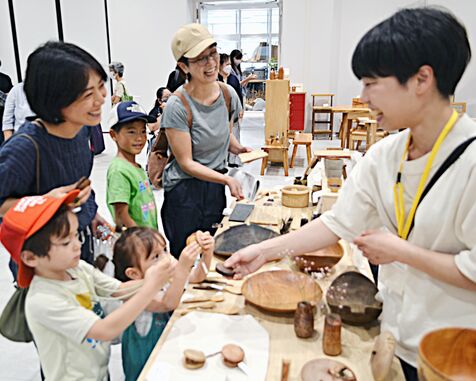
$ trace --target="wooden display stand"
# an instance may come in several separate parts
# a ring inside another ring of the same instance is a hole
[[[261,171],[261,175],[263,175],[268,162],[275,162],[282,163],[285,171],[285,176],[288,176],[288,140],[289,118],[289,100],[290,80],[266,80],[266,101],[265,124],[265,139],[266,145],[261,148],[268,153],[268,157],[263,160]]]

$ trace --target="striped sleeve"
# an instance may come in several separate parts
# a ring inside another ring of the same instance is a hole
[[[0,206],[7,198],[17,198],[28,195],[36,193],[36,175],[35,171],[36,165],[36,152],[32,142],[25,138],[18,136],[14,136],[3,145],[0,150]]]

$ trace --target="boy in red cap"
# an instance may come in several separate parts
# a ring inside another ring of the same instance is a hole
[[[22,198],[6,213],[0,229],[0,240],[18,265],[18,285],[23,288],[29,287],[25,305],[25,315],[39,353],[40,361],[47,380],[108,380],[107,369],[110,351],[110,341],[122,333],[144,309],[154,307],[154,298],[173,273],[173,268],[166,255],[146,271],[143,284],[136,281],[123,283],[106,275],[80,259],[81,247],[78,232],[78,219],[68,206],[78,197],[79,190],[74,190],[59,198],[36,196]],[[98,301],[99,298],[129,296],[135,293],[130,299],[106,317]]]

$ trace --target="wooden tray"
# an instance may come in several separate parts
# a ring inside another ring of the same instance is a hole
[[[268,153],[265,152],[261,150],[257,150],[250,152],[242,153],[238,155],[242,163],[247,163],[256,160],[264,158],[268,156]]]
[[[252,276],[245,281],[242,286],[242,293],[246,301],[265,310],[276,312],[292,312],[296,310],[298,302],[303,301],[307,301],[315,305],[322,299],[322,291],[318,284],[310,277],[301,273],[284,270],[277,271],[268,271],[259,273]]]
[[[308,362],[304,365],[301,371],[301,377],[302,381],[342,381],[346,380],[350,381],[352,380],[356,381],[355,373],[348,367],[342,363],[337,361],[325,358],[315,359]],[[340,378],[338,376],[340,371],[344,372]],[[333,374],[338,375],[333,377]],[[348,377],[341,377],[346,375]]]
[[[435,381],[474,381],[476,378],[476,330],[472,329],[454,328],[446,328],[431,332],[424,336],[419,345],[418,368],[418,372],[420,380]]]
[[[343,256],[344,250],[340,242],[335,244],[327,247],[320,250],[295,257],[294,261],[301,271],[310,272],[315,272],[320,270],[326,267],[332,267],[338,263]]]
[[[279,234],[273,231],[254,224],[246,225],[243,224],[231,227],[215,237],[215,246],[214,253],[223,256],[230,256],[237,251],[247,246],[278,236]]]

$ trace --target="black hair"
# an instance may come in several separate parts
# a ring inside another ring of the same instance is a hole
[[[161,99],[163,95],[164,90],[168,89],[165,87],[160,87],[156,92],[156,98],[155,102],[154,107],[158,107],[162,104]]]
[[[235,64],[234,59],[238,59],[241,60],[243,56],[242,52],[239,50],[235,49],[230,53],[230,57],[231,65],[236,74],[238,74],[242,75],[241,64],[241,63],[238,65]]]
[[[57,124],[65,122],[61,111],[79,98],[88,84],[90,71],[95,71],[105,82],[108,76],[98,61],[86,51],[73,44],[61,42],[50,41],[36,49],[28,58],[24,87],[25,94],[32,111],[42,119],[50,123]]]
[[[124,231],[114,245],[113,254],[113,261],[115,269],[115,278],[123,282],[130,281],[129,277],[125,273],[127,268],[138,266],[138,258],[136,254],[139,246],[142,246],[145,250],[147,258],[151,254],[156,242],[159,241],[161,245],[166,246],[166,242],[164,238],[157,230],[146,227],[131,227]]]
[[[71,212],[69,207],[62,205],[49,221],[38,231],[26,240],[21,250],[26,250],[30,251],[35,255],[39,257],[47,257],[51,247],[51,237],[55,236],[61,239],[67,237],[70,233],[70,228],[71,228],[68,216]]]
[[[372,78],[381,77],[395,76],[402,85],[406,83],[410,77],[417,73],[421,66],[428,65],[432,67],[436,81],[438,90],[443,97],[447,97],[455,93],[455,89],[471,58],[471,51],[465,27],[448,11],[431,7],[407,9],[401,10],[377,25],[365,34],[357,45],[352,58],[352,69],[357,78],[368,77]]]
[[[226,61],[230,59],[230,56],[228,54],[224,53],[220,53],[220,66],[224,64]]]

